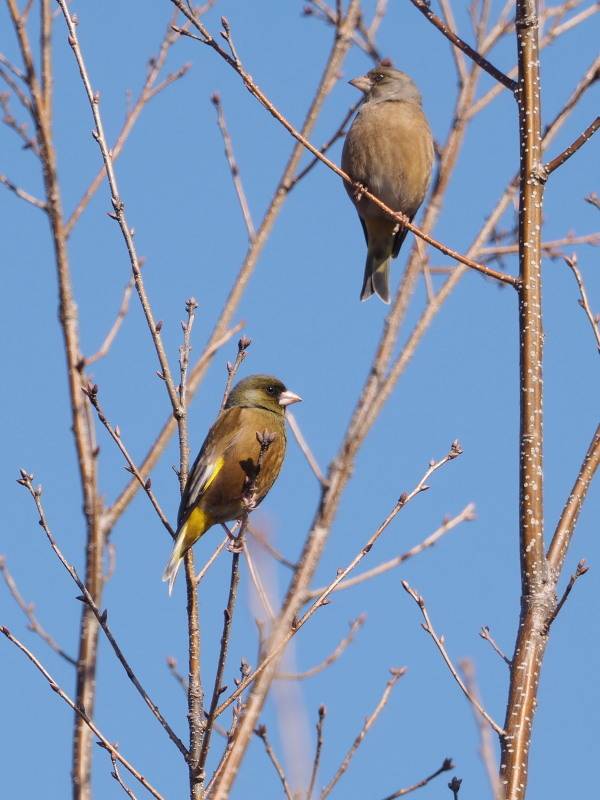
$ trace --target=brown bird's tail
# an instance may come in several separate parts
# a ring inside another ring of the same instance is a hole
[[[387,247],[387,252],[382,253],[377,251],[373,248],[369,247],[367,255],[363,284],[360,298],[362,302],[375,293],[379,296],[382,301],[389,304],[390,300],[389,275],[390,271],[391,247]]]
[[[169,596],[171,596],[176,577],[184,556],[189,548],[187,541],[187,523],[183,525],[176,540],[168,563],[162,575],[162,581],[169,581]]]

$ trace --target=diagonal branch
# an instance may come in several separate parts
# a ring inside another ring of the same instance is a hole
[[[504,730],[499,726],[495,722],[469,690],[458,674],[447,653],[443,643],[443,637],[439,637],[436,633],[433,627],[427,611],[423,597],[418,594],[405,580],[401,580],[402,586],[418,605],[425,620],[421,627],[431,636],[439,650],[452,675],[467,698],[472,705],[489,724],[496,733],[500,736],[504,735]]]
[[[165,800],[153,787],[119,752],[115,746],[109,742],[88,716],[84,707],[75,703],[61,688],[39,661],[20,641],[15,638],[5,626],[0,626],[0,632],[19,649],[20,649],[48,681],[50,688],[60,696],[99,739],[103,747],[117,759],[144,787],[156,800]]]
[[[429,3],[424,0],[410,0],[413,4],[445,37],[456,47],[468,55],[471,59],[500,83],[514,93],[517,88],[517,83],[495,67],[478,52],[471,47],[461,39],[438,17],[432,12]]]

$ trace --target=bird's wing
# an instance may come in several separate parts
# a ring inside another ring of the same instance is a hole
[[[221,413],[210,430],[189,474],[185,489],[181,501],[178,517],[178,525],[180,526],[221,471],[225,463],[225,458],[228,441],[228,437],[224,433],[227,427],[225,423],[232,409]]]

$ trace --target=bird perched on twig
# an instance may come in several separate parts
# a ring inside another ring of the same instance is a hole
[[[387,66],[380,66],[349,82],[365,94],[365,102],[359,110],[347,134],[343,149],[341,166],[351,179],[365,187],[391,209],[402,213],[412,220],[424,199],[429,186],[434,159],[433,139],[427,120],[421,108],[422,102],[421,94],[410,77],[403,72]],[[393,219],[352,185],[345,182],[346,189],[357,210],[364,232],[368,249],[361,301],[375,293],[386,303],[390,303],[389,275],[390,259],[397,256],[408,230]]]
[[[169,594],[171,594],[177,573],[186,552],[213,525],[233,520],[241,516],[247,507],[247,489],[253,486],[252,507],[256,507],[264,498],[278,477],[284,458],[286,447],[285,407],[302,399],[288,389],[274,376],[256,374],[240,380],[231,392],[225,406],[210,429],[188,477],[179,508],[177,536],[171,556],[162,577],[162,581],[169,581]],[[257,436],[265,431],[275,435],[258,466],[258,460],[262,448]]]

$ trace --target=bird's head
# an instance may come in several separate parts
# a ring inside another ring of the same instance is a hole
[[[366,102],[383,102],[392,100],[410,102],[422,105],[422,97],[413,80],[406,74],[394,68],[386,66],[379,66],[371,70],[363,76],[349,81],[350,84],[364,93]]]
[[[239,407],[262,408],[283,415],[286,406],[301,401],[300,397],[286,388],[280,380],[273,376],[261,374],[249,376],[239,381],[232,390],[227,401],[226,408]]]

